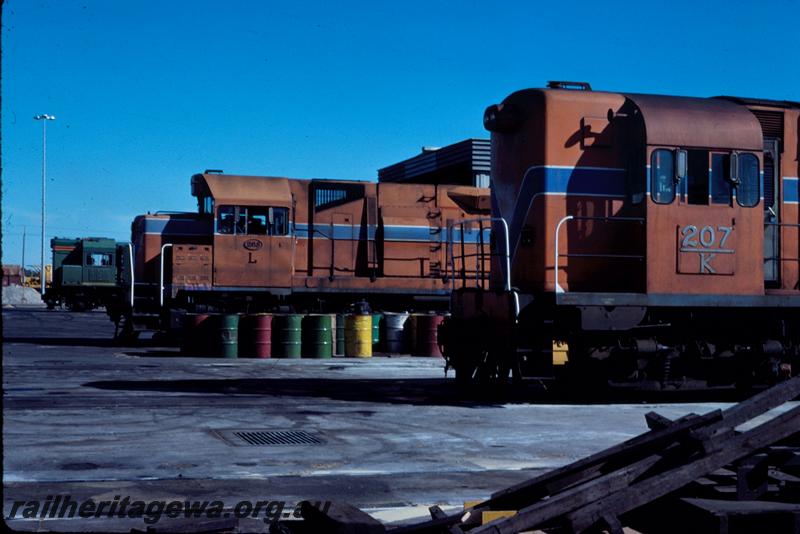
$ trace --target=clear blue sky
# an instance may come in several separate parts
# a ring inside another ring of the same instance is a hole
[[[550,79],[583,80],[602,90],[707,96],[726,94],[800,100],[799,1],[596,2],[489,2],[453,1],[333,2],[61,0],[5,0],[2,16],[2,262],[19,263],[24,225],[28,231],[26,264],[38,264],[41,175],[41,124],[31,118],[41,112],[58,116],[48,127],[48,239],[53,236],[106,236],[128,241],[130,221],[136,214],[159,210],[195,210],[188,183],[192,174],[209,168],[245,174],[375,180],[379,168],[416,154],[423,145],[444,145],[470,137],[487,137],[482,127],[482,110],[520,88],[542,86]]]

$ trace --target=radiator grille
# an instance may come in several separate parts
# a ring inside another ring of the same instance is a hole
[[[762,128],[764,138],[782,139],[784,131],[784,112],[777,111],[751,110],[753,114],[757,117]]]

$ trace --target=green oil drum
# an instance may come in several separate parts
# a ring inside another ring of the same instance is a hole
[[[344,356],[345,354],[346,339],[345,334],[345,314],[336,314],[336,339],[335,354],[339,356]]]
[[[235,314],[224,314],[218,316],[218,332],[219,354],[224,358],[238,358],[238,335],[239,315]]]
[[[302,322],[303,316],[298,314],[286,314],[282,315],[274,315],[272,322],[272,356],[276,358],[300,358],[302,347]]]
[[[345,353],[347,357],[359,357],[364,358],[372,356],[372,315],[352,314],[345,317],[345,332],[346,342]]]
[[[332,323],[330,315],[316,314],[305,315],[302,321],[302,355],[306,358],[315,358],[319,359],[332,357]]]
[[[381,334],[381,328],[383,321],[383,315],[378,313],[372,313],[372,336],[373,350],[380,350],[382,337]]]

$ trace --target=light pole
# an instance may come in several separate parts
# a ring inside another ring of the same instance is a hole
[[[45,293],[46,280],[45,265],[45,238],[46,234],[45,223],[45,210],[46,188],[46,127],[47,121],[51,121],[56,119],[56,117],[48,114],[34,115],[34,120],[42,121],[43,128],[42,149],[42,188],[41,211],[41,272],[40,276],[41,290],[41,296],[44,297]]]

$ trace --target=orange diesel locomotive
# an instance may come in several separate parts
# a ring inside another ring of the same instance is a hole
[[[725,97],[711,99],[597,92],[584,83],[551,82],[547,89],[520,90],[485,111],[484,125],[492,134],[492,244],[485,252],[492,264],[489,287],[456,287],[452,299],[452,316],[441,333],[448,362],[461,380],[547,374],[560,370],[576,371],[569,376],[656,387],[741,383],[775,379],[797,371],[800,336],[800,274],[798,270],[798,135],[800,103]]]
[[[151,324],[170,310],[266,311],[280,309],[337,311],[354,302],[366,301],[376,309],[446,309],[452,282],[445,276],[447,224],[489,214],[489,189],[469,186],[420,183],[383,183],[227,175],[209,172],[191,177],[191,189],[198,202],[198,213],[160,213],[137,216],[132,225],[134,264],[133,298],[116,312],[116,321],[124,321],[132,314],[137,323]],[[482,239],[489,240],[489,228],[475,228],[463,232],[466,253],[477,250]],[[471,262],[462,269],[467,278],[488,277],[489,264],[478,266]]]

